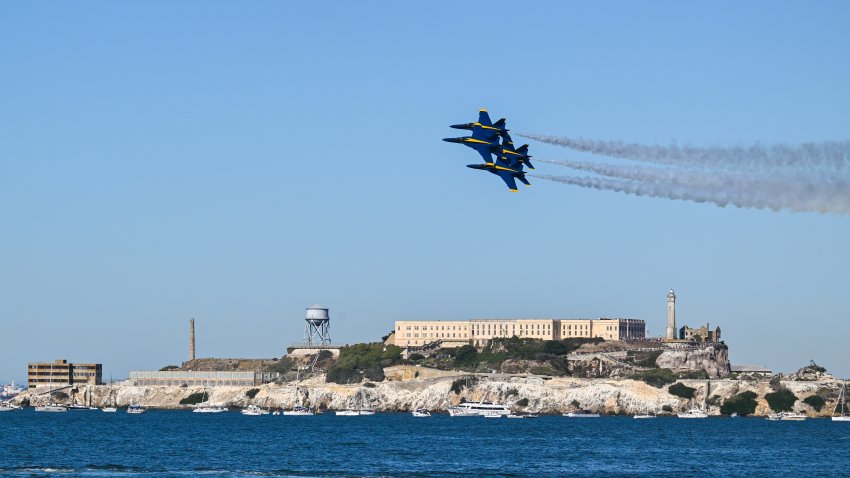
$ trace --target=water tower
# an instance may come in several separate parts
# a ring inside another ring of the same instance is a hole
[[[304,344],[311,346],[324,346],[332,344],[329,332],[329,318],[328,309],[319,305],[312,305],[306,309]]]

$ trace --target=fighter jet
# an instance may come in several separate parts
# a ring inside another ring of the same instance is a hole
[[[452,138],[445,138],[444,141],[463,144],[477,151],[482,157],[485,163],[494,163],[491,155],[500,149],[499,138],[499,134],[503,132],[508,132],[505,128],[505,119],[503,118],[493,124],[485,108],[479,111],[479,122],[453,125],[449,126],[456,129],[464,129],[472,131],[472,136],[468,137]]]
[[[535,169],[533,165],[529,162],[531,157],[528,153],[528,144],[525,144],[515,149],[510,135],[507,130],[499,134],[501,135],[502,141],[498,154],[509,158],[514,157],[530,169]]]
[[[487,171],[500,177],[506,184],[511,192],[518,192],[517,186],[515,180],[517,179],[527,186],[531,185],[525,177],[525,173],[522,169],[522,164],[517,158],[510,158],[503,156],[499,156],[495,163],[488,163],[467,165],[469,168]]]

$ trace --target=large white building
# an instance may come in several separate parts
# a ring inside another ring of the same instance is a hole
[[[645,338],[645,324],[644,320],[615,318],[591,319],[476,319],[464,321],[396,321],[393,336],[394,344],[401,347],[420,346],[440,341],[444,347],[459,346],[467,344],[482,345],[494,338],[508,338],[513,336],[546,340],[583,337],[587,338],[598,337],[608,340],[616,340]]]

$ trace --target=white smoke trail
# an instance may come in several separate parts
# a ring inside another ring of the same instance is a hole
[[[841,214],[850,212],[850,194],[845,192],[837,197],[827,192],[805,185],[777,189],[774,185],[763,186],[758,183],[742,184],[723,184],[723,180],[700,184],[691,178],[681,181],[670,181],[664,178],[665,171],[657,170],[661,176],[652,180],[651,169],[633,174],[625,173],[621,176],[635,180],[612,179],[608,178],[541,175],[534,175],[533,177],[592,189],[616,191],[639,196],[684,200],[700,203],[710,203],[723,207],[731,205],[741,208],[768,209],[778,211],[787,209],[795,212],[810,211]],[[613,167],[612,173],[616,173],[617,167]]]
[[[528,134],[518,134],[518,136],[583,152],[612,157],[688,167],[744,170],[773,170],[785,167],[801,169],[821,169],[845,171],[850,169],[850,141],[840,141],[783,145],[764,146],[757,144],[746,146],[718,147],[703,147],[681,146],[674,144],[668,146],[631,144],[619,141],[597,140],[546,135]]]

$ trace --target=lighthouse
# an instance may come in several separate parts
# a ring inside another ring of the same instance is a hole
[[[675,308],[676,296],[674,290],[671,289],[667,295],[667,316],[666,339],[671,340],[676,339],[676,321]]]

